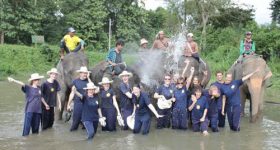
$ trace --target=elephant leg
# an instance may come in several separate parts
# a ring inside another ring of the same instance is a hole
[[[250,118],[250,122],[255,122],[257,121],[260,105],[261,100],[262,80],[261,78],[251,78],[249,81],[248,85],[251,96],[251,100],[252,110]]]
[[[245,108],[246,96],[245,89],[244,88],[246,87],[242,86],[240,90],[241,102],[241,115],[242,117],[245,116]]]
[[[60,112],[57,108],[56,111],[55,115],[57,119],[58,120],[62,120],[62,118],[65,107],[66,92],[66,89],[61,89],[61,91],[59,93],[60,98],[61,102],[61,110]]]

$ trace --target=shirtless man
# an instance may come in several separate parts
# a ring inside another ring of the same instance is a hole
[[[159,31],[159,32],[156,37],[156,39],[153,44],[152,49],[154,49],[165,50],[163,51],[167,50],[167,49],[169,45],[169,39],[165,37],[165,35],[163,31]]]

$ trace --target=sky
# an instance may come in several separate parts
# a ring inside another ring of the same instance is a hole
[[[255,19],[258,24],[266,24],[271,22],[271,10],[269,9],[271,1],[272,0],[231,0],[234,2],[240,5],[240,6],[249,5],[253,5],[253,7],[255,10]],[[155,10],[158,6],[165,7],[166,5],[167,4],[163,2],[163,0],[145,0],[145,4],[146,9],[150,9]]]

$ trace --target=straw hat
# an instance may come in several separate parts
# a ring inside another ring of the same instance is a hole
[[[187,37],[193,37],[194,36],[193,33],[189,33],[188,32]]]
[[[40,76],[38,73],[35,73],[31,74],[31,76],[29,80],[27,81],[30,81],[44,78],[44,76]]]
[[[126,71],[124,71],[119,75],[119,79],[120,78],[124,76],[127,76],[132,77],[133,75],[133,74],[125,70]]]
[[[97,89],[98,87],[93,84],[95,83],[90,82],[88,84],[87,82],[87,87],[86,88],[82,88],[86,90],[91,89]]]
[[[82,73],[82,72],[87,73],[92,73],[89,71],[88,70],[86,66],[81,66],[79,70],[77,70],[77,72]]]
[[[110,78],[104,77],[103,77],[101,82],[99,82],[99,85],[108,84],[112,83],[114,81],[110,80],[108,79]]]
[[[128,127],[132,130],[134,129],[135,120],[135,116],[133,115],[131,115],[127,117],[127,123]]]
[[[148,41],[144,38],[140,40],[140,45],[147,44],[148,44]]]
[[[172,104],[172,101],[171,100],[167,100],[164,98],[159,98],[157,104],[160,109],[166,109],[171,108]]]
[[[49,75],[52,73],[59,74],[57,69],[56,68],[52,68],[51,70],[46,73]]]

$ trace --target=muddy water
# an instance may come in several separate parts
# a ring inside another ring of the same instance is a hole
[[[155,150],[167,150],[171,149],[175,150],[179,149],[202,150],[269,150],[280,149],[280,122],[279,124],[280,105],[266,105],[264,109],[271,110],[266,112],[264,118],[260,123],[254,124],[248,123],[248,118],[242,118],[241,127],[241,132],[237,133],[231,132],[227,126],[225,129],[221,129],[220,133],[214,133],[210,132],[210,136],[204,138],[201,134],[188,131],[180,131],[168,129],[160,130],[155,129],[154,125],[151,127],[150,134],[146,136],[132,134],[131,131],[123,131],[119,130],[113,133],[101,132],[99,128],[96,136],[93,141],[85,141],[86,135],[85,130],[80,129],[76,132],[69,132],[70,123],[65,123],[61,121],[56,122],[53,128],[36,135],[31,135],[27,137],[21,137],[23,121],[24,96],[17,85],[10,85],[6,82],[0,82],[0,150],[43,150],[56,149],[67,150],[108,149]]]

